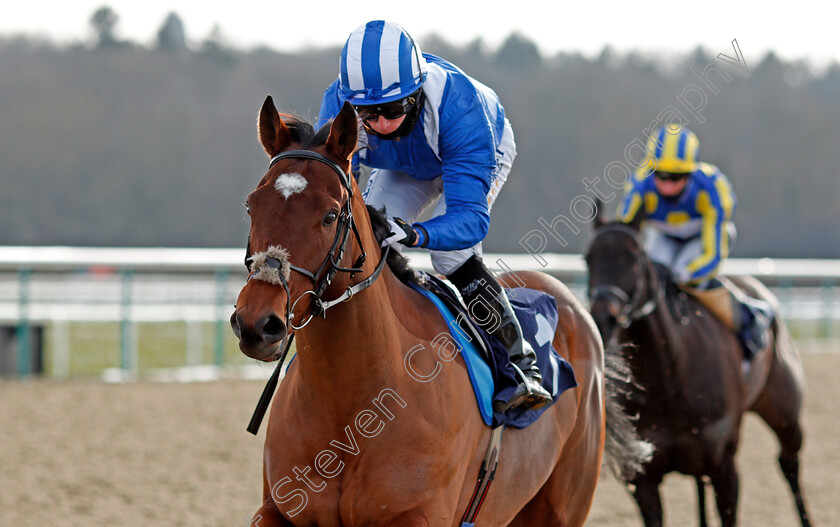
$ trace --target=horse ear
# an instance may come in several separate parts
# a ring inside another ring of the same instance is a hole
[[[291,133],[281,119],[270,95],[265,99],[258,117],[258,134],[260,142],[268,156],[272,157],[287,148],[291,141]]]
[[[606,222],[604,219],[603,208],[604,202],[597,196],[594,201],[595,206],[595,210],[594,227],[597,228],[602,227]]]
[[[336,116],[331,125],[329,136],[326,142],[327,151],[332,154],[335,158],[344,161],[348,160],[356,148],[358,136],[358,124],[355,110],[349,102],[345,101],[344,105],[338,115]]]

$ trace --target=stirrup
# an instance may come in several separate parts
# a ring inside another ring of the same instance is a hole
[[[510,363],[520,380],[519,384],[513,394],[507,402],[501,401],[494,401],[493,408],[495,412],[504,413],[513,408],[518,407],[527,410],[540,410],[550,405],[554,401],[550,393],[545,390],[537,379],[527,376],[516,364]]]
[[[768,314],[766,311],[760,309],[753,311],[744,306],[752,318],[749,324],[741,329],[739,336],[745,349],[746,359],[751,360],[768,345],[769,334],[773,321],[772,312]]]

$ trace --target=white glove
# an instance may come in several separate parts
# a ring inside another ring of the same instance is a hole
[[[403,228],[392,219],[389,218],[388,221],[390,232],[390,236],[383,240],[381,244],[383,248],[388,245],[397,246],[400,241],[406,239],[408,235]]]
[[[677,269],[673,269],[673,273],[675,282],[681,285],[686,284],[690,281],[691,277],[690,273],[685,267]]]

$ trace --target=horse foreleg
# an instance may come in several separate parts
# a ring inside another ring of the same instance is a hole
[[[662,478],[661,476],[652,476],[643,474],[632,481],[629,487],[640,511],[645,527],[662,527],[663,523],[663,513],[660,494],[658,488]]]
[[[733,452],[729,453],[723,462],[711,476],[711,482],[715,492],[716,503],[721,520],[721,527],[734,527],[736,523],[737,511],[737,505],[739,490],[739,481],[737,472],[734,461],[734,448]]]

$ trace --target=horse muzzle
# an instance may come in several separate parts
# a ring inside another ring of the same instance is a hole
[[[616,331],[620,324],[618,319],[621,311],[621,306],[616,302],[611,299],[597,299],[590,307],[590,313],[596,325],[605,346],[607,346],[616,338]]]
[[[247,356],[257,360],[269,362],[277,359],[282,350],[282,346],[288,330],[287,325],[279,316],[272,312],[259,317],[252,321],[238,310],[231,315],[230,322],[233,331],[239,340],[240,350]]]

